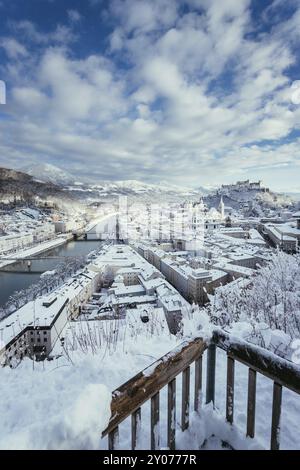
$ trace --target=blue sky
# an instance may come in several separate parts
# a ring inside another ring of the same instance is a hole
[[[95,181],[133,179],[156,183],[165,181],[182,186],[212,186],[241,179],[260,179],[276,190],[300,192],[300,81],[300,0],[110,0],[0,0],[0,79],[7,83],[7,105],[0,105],[0,165],[17,168],[38,162],[52,163],[81,178],[91,178]]]

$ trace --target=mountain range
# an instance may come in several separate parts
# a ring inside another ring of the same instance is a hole
[[[39,163],[41,164],[28,164],[21,167],[20,171],[32,176],[37,181],[58,185],[68,190],[75,196],[79,198],[87,198],[91,199],[101,197],[106,199],[114,196],[123,195],[147,199],[152,197],[157,198],[165,194],[170,200],[179,196],[185,197],[205,195],[209,193],[208,189],[201,187],[196,189],[192,189],[170,184],[163,181],[158,184],[147,183],[136,180],[129,180],[115,181],[101,180],[96,183],[85,181],[80,181],[74,176],[58,167],[51,164]]]
[[[208,207],[218,207],[220,200],[220,194],[216,191],[210,191],[205,188],[190,189],[163,182],[159,184],[151,184],[135,180],[113,181],[100,181],[96,184],[76,181],[75,177],[53,165],[45,164],[40,164],[33,167],[27,165],[27,173],[5,168],[0,168],[0,202],[10,202],[17,200],[29,202],[35,200],[37,196],[42,200],[50,199],[60,205],[68,203],[90,204],[115,201],[118,196],[127,196],[129,200],[146,203],[173,202],[181,202],[188,199],[196,201],[202,196]],[[250,202],[249,215],[261,215],[263,208],[277,209],[291,206],[293,199],[286,195],[272,192],[264,193],[253,191],[233,191],[223,197],[225,205],[237,209],[243,206],[245,202]]]
[[[31,176],[40,181],[57,185],[65,186],[66,185],[75,183],[76,180],[74,176],[58,167],[54,165],[46,163],[34,164],[34,165],[29,163],[20,167],[20,171],[21,171]]]

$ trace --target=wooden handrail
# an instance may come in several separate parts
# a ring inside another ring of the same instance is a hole
[[[119,424],[143,405],[148,400],[155,396],[160,390],[174,379],[192,363],[200,357],[208,346],[209,343],[200,338],[196,338],[190,342],[186,341],[166,355],[161,358],[125,383],[113,392],[111,406],[111,418],[108,426],[102,434],[102,438],[116,429]]]
[[[293,363],[280,357],[265,349],[240,340],[221,330],[216,329],[213,334],[213,341],[216,345],[218,347],[226,351],[231,358],[240,362],[252,369],[271,379],[282,386],[300,394],[300,366]]]
[[[160,391],[163,387],[168,386],[168,414],[167,418],[168,446],[170,450],[176,449],[176,432],[175,428],[176,416],[176,377],[182,373],[182,394],[181,427],[183,431],[187,429],[189,425],[190,393],[190,366],[195,363],[194,407],[195,411],[199,411],[202,385],[202,358],[204,351],[208,349],[207,358],[206,403],[215,401],[216,349],[218,347],[227,352],[227,382],[226,405],[226,420],[232,425],[234,420],[234,402],[235,360],[249,367],[248,383],[247,424],[246,434],[253,439],[255,435],[256,381],[257,372],[273,380],[273,395],[270,449],[279,449],[280,443],[280,425],[282,394],[282,386],[300,394],[300,367],[262,348],[240,340],[219,329],[215,329],[212,336],[211,340],[196,338],[185,342],[129,380],[113,392],[111,406],[111,418],[109,424],[102,434],[102,438],[108,434],[109,449],[114,450],[118,437],[118,425],[131,415],[132,449],[136,449],[138,429],[140,426],[141,408],[144,403],[151,399],[151,450],[159,448],[159,411]]]

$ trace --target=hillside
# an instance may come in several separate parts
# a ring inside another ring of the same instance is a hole
[[[145,202],[164,202],[186,200],[184,199],[192,198],[197,199],[202,194],[200,190],[194,190],[166,183],[158,184],[151,184],[142,182],[135,180],[126,180],[122,181],[102,181],[97,184],[78,184],[66,187],[70,191],[79,198],[84,198],[88,200],[101,200],[105,201],[112,200],[120,196],[126,196],[133,200],[137,200]]]
[[[217,208],[220,202],[221,196],[226,207],[230,207],[235,210],[242,209],[247,216],[262,216],[264,211],[269,209],[274,210],[292,207],[295,203],[293,199],[287,195],[270,191],[266,192],[251,189],[251,190],[244,189],[242,190],[233,189],[226,191],[226,195],[219,190],[205,197],[205,201],[208,206]]]
[[[46,163],[42,163],[34,165],[30,164],[22,166],[19,170],[43,182],[50,183],[57,185],[63,186],[74,183],[75,179],[72,175],[58,167],[54,165]]]
[[[34,177],[22,172],[0,167],[0,199],[2,203],[10,203],[19,201],[29,203],[36,202],[38,198],[39,198],[45,201],[59,202],[66,201],[73,201],[73,196],[66,192],[60,187],[52,183],[47,183],[35,180]]]

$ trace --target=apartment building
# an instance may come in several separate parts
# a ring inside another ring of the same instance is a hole
[[[50,295],[41,297],[35,300],[30,302],[8,317],[0,322],[0,365],[15,365],[26,356],[32,358],[38,359],[43,359],[50,354],[58,339],[61,338],[62,332],[68,321],[77,317],[81,312],[82,307],[92,296],[95,291],[99,289],[100,273],[86,269],[75,276],[66,284],[59,288]]]
[[[283,250],[287,252],[296,252],[299,246],[300,242],[300,231],[297,227],[287,223],[283,224],[274,224],[268,223],[263,225],[263,229],[264,233],[268,236],[275,246],[279,247]]]
[[[110,304],[119,308],[128,309],[136,308],[143,305],[146,309],[147,305],[162,307],[165,314],[169,329],[172,334],[176,334],[179,330],[184,308],[189,308],[189,305],[180,293],[166,280],[161,272],[138,254],[138,251],[127,245],[115,245],[109,247],[103,255],[98,258],[95,263],[95,269],[97,269],[105,274],[105,270],[111,270],[114,274],[114,280],[108,291]],[[152,262],[160,267],[160,257],[165,253],[161,250],[147,250],[142,245],[140,251],[151,255]]]
[[[19,233],[17,234],[1,236],[0,237],[0,253],[7,253],[13,251],[20,250],[25,248],[29,245],[33,244],[34,240],[34,238],[33,233]]]
[[[176,253],[167,253],[154,247],[146,247],[137,243],[132,246],[140,253],[145,255],[150,263],[155,264],[171,285],[175,287],[178,292],[187,300],[192,303],[193,302],[203,305],[207,302],[209,293],[213,293],[214,288],[224,283],[228,282],[229,278],[226,272],[216,269],[210,271],[200,268],[193,268],[190,262],[186,261],[185,256],[176,256]]]

